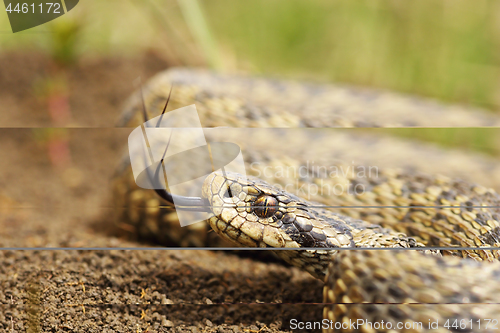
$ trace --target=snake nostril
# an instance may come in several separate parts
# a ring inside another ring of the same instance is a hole
[[[234,195],[233,191],[232,191],[230,186],[229,185],[223,195],[224,198],[232,198]]]
[[[271,196],[261,196],[255,201],[254,206],[254,211],[257,216],[263,218],[268,218],[273,216],[278,210],[278,200],[275,198]]]

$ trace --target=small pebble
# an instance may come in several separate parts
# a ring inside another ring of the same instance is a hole
[[[169,299],[167,299],[164,295],[161,300],[161,304],[165,305],[166,304],[174,304],[174,302]]]
[[[174,325],[172,321],[165,319],[163,319],[162,322],[162,326],[165,327],[174,327]]]

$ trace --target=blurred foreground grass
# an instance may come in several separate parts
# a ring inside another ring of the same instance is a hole
[[[53,22],[15,35],[5,33],[0,36],[0,50],[25,47],[46,49],[57,57],[57,52],[93,56],[107,54],[134,55],[148,49],[157,49],[176,65],[204,65],[227,71],[242,71],[260,75],[284,77],[322,82],[339,82],[392,90],[436,98],[444,101],[479,106],[497,113],[500,108],[500,3],[492,0],[431,0],[409,1],[387,0],[272,0],[235,1],[231,0],[110,0],[106,1],[89,0],[80,3],[75,10]],[[499,152],[498,137],[487,137],[491,132],[477,129],[475,136],[461,141],[474,142],[472,149],[495,153]],[[78,44],[70,37],[72,50],[53,42],[58,30],[64,29],[65,22],[78,25]],[[423,139],[449,145],[454,134],[442,134],[438,137],[429,131]],[[0,18],[0,30],[9,31],[5,11]],[[414,131],[416,136],[426,131]]]

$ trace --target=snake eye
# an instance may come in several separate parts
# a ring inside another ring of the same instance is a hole
[[[271,196],[260,196],[254,203],[254,211],[257,216],[263,218],[268,218],[274,215],[278,210],[278,200],[275,198]]]

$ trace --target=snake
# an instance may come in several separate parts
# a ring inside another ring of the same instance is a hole
[[[200,198],[176,198],[176,204],[188,210],[202,207],[210,216],[207,221],[180,228],[171,195],[167,190],[154,192],[141,189],[134,182],[127,156],[121,162],[113,181],[113,197],[123,209],[115,218],[120,229],[138,236],[152,238],[163,243],[185,246],[215,246],[266,247],[276,249],[276,255],[324,282],[324,319],[320,326],[325,332],[460,332],[493,331],[499,328],[500,265],[498,261],[500,240],[500,197],[495,190],[478,184],[478,178],[497,188],[495,160],[478,154],[447,150],[388,137],[378,137],[358,131],[352,127],[437,126],[497,126],[499,118],[480,110],[468,110],[390,93],[342,86],[304,83],[236,75],[219,74],[204,70],[179,68],[165,71],[152,78],[127,101],[118,125],[124,127],[139,126],[144,120],[144,109],[153,114],[161,112],[171,93],[170,110],[195,103],[203,127],[214,128],[206,140],[210,142],[221,140],[238,143],[244,152],[248,175],[216,170],[205,177]],[[320,191],[305,194],[299,190],[309,184],[316,184],[322,189],[343,186],[344,192],[326,196]],[[345,161],[371,160],[381,166],[373,176],[361,172],[362,165]],[[351,172],[333,175],[323,168],[306,164],[315,158],[318,166],[327,165],[335,170],[351,167]],[[273,176],[265,172],[270,166],[276,170],[303,170],[299,177],[282,172]],[[308,142],[313,141],[322,143],[313,149]],[[464,161],[460,168],[456,168],[457,161]],[[444,249],[433,250],[426,247],[439,247]]]

